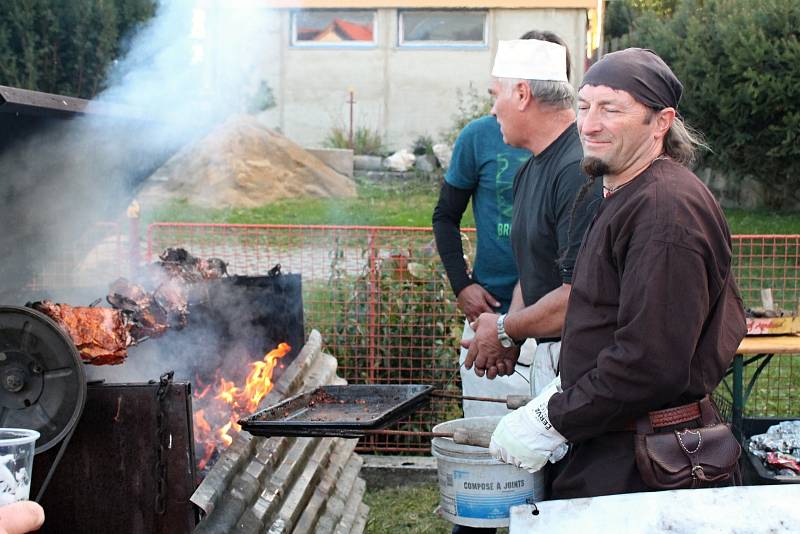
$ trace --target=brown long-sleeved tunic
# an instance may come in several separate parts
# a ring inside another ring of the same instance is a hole
[[[576,266],[563,335],[560,366],[564,392],[551,398],[548,411],[553,424],[572,444],[570,453],[560,464],[553,485],[553,498],[581,497],[646,490],[635,466],[632,433],[620,429],[646,412],[698,400],[718,385],[746,331],[743,305],[731,271],[731,242],[728,226],[714,197],[692,172],[671,160],[656,160],[647,170],[602,203],[584,239]]]

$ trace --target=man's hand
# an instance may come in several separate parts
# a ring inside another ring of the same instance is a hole
[[[44,522],[45,517],[43,509],[38,503],[31,501],[20,501],[5,505],[0,507],[0,534],[22,534],[38,530]]]
[[[494,313],[495,309],[501,305],[486,289],[479,284],[474,283],[467,286],[460,291],[457,297],[458,307],[465,315],[470,322],[474,321],[483,313]]]
[[[516,361],[519,354],[519,347],[505,348],[501,346],[497,334],[497,322],[498,314],[490,313],[483,313],[471,324],[476,336],[471,340],[463,341],[462,346],[469,349],[464,364],[466,369],[470,369],[475,365],[475,374],[480,377],[486,376],[490,379],[500,376],[510,375],[514,373]]]
[[[564,457],[568,448],[566,440],[550,423],[548,411],[548,400],[555,394],[561,392],[560,377],[556,377],[540,394],[526,405],[502,417],[491,437],[490,454],[500,461],[525,469],[532,473],[538,471],[549,461],[555,463]]]

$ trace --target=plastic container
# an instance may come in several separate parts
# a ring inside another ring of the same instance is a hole
[[[492,457],[487,448],[456,444],[452,439],[437,437],[432,440],[432,454],[437,460],[440,499],[439,514],[450,522],[464,526],[490,528],[509,526],[509,511],[511,506],[544,500],[545,480],[543,471],[532,474],[523,469],[500,462]],[[453,420],[439,424],[432,428],[434,432],[452,432],[459,428],[466,429],[493,430],[500,419],[498,415]]]
[[[27,429],[5,428],[0,428],[0,506],[17,501],[29,499],[35,443],[40,436],[39,432]]]

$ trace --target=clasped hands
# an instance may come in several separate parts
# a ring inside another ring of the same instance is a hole
[[[469,349],[463,366],[468,370],[473,368],[476,375],[480,377],[486,376],[489,380],[499,376],[511,376],[515,371],[515,367],[519,354],[519,347],[504,348],[499,342],[497,330],[497,320],[500,314],[490,313],[481,313],[476,320],[469,324],[476,334],[472,339],[462,341],[462,346]]]

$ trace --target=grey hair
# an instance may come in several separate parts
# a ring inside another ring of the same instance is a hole
[[[696,161],[699,149],[711,151],[702,134],[686,124],[676,115],[670,128],[664,138],[663,146],[665,154],[675,161],[686,166],[690,166]]]
[[[569,109],[574,108],[576,100],[576,92],[573,86],[569,82],[563,81],[554,81],[511,79],[504,79],[504,84],[507,91],[511,91],[516,83],[527,83],[533,96],[539,103],[557,110]]]

